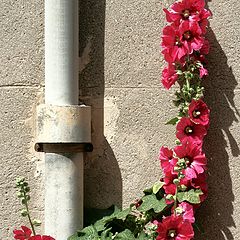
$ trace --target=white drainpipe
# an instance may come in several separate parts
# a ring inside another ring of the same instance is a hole
[[[90,133],[90,107],[82,106],[78,106],[79,97],[78,70],[78,0],[45,0],[45,104],[39,106],[37,114],[37,139],[36,150],[46,152],[45,157],[45,233],[52,236],[57,240],[65,240],[83,225],[83,152],[87,143],[91,142]]]

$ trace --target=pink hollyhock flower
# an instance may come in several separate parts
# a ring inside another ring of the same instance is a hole
[[[185,161],[185,165],[183,172],[182,172],[187,180],[190,180],[194,178],[197,178],[197,174],[203,173],[206,168],[207,159],[206,159],[205,155],[202,151],[201,146],[193,143],[194,142],[188,141],[184,141],[181,146],[174,147],[174,151],[179,159],[184,159]]]
[[[13,231],[14,235],[14,239],[22,240],[29,239],[31,237],[32,231],[28,228],[25,226],[21,226],[22,230],[15,230]]]
[[[201,49],[204,43],[204,38],[201,36],[202,32],[200,27],[198,23],[194,21],[194,22],[187,21],[183,21],[180,25],[179,28],[179,32],[181,35],[181,41],[185,47],[186,48],[188,49],[188,53],[191,54],[193,53],[193,50],[197,51]]]
[[[168,89],[177,81],[178,77],[178,74],[177,76],[176,71],[174,65],[170,64],[169,65],[169,66],[164,68],[162,72],[162,83],[165,88]]]
[[[200,124],[196,124],[190,120],[191,119],[187,117],[183,117],[179,122],[176,127],[177,133],[176,132],[176,137],[182,142],[186,141],[193,142],[200,144],[202,143],[202,140],[207,133],[206,127]]]
[[[173,152],[172,150],[167,148],[168,147],[162,147],[160,150],[159,158],[161,163],[161,167],[164,173],[170,172],[174,172],[173,171],[175,164],[176,166],[177,160],[176,158],[173,158]]]
[[[188,221],[192,223],[196,222],[195,221],[193,207],[191,204],[184,202],[182,202],[182,203],[178,205],[178,209],[179,207],[182,211],[182,215],[183,219]]]
[[[192,20],[192,19],[196,21],[200,20],[199,13],[200,13],[204,10],[205,2],[204,0],[181,0],[183,1],[178,1],[171,5],[169,12],[167,9],[162,9],[164,10],[166,14],[166,18],[168,22],[175,22],[180,23],[181,20]]]
[[[164,27],[163,31],[162,40],[162,45],[163,49],[162,54],[163,52],[166,61],[170,63],[177,61],[178,61],[189,52],[188,45],[186,44],[184,45],[181,39],[181,35],[178,28],[173,24]]]
[[[191,120],[193,122],[196,124],[200,124],[205,126],[209,124],[209,117],[210,111],[207,106],[201,99],[197,100],[195,100],[193,99],[189,106],[189,108],[188,113]]]
[[[189,240],[193,239],[194,235],[194,232],[191,223],[188,221],[184,221],[182,217],[180,216],[176,216],[173,215],[163,218],[162,222],[158,223],[158,227],[156,231],[157,231],[158,235],[156,239],[157,240],[165,240],[169,239],[180,240]]]

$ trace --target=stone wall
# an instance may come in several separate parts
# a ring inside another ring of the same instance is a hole
[[[158,0],[146,1],[81,0],[80,5],[80,100],[92,106],[93,122],[92,121],[94,152],[86,155],[85,166],[85,207],[106,208],[113,204],[120,206],[126,206],[136,198],[141,196],[142,189],[149,186],[161,176],[158,159],[159,148],[163,145],[173,146],[175,127],[163,124],[177,112],[171,102],[176,88],[169,91],[164,90],[160,83],[161,70],[165,64],[160,53],[160,40],[161,30],[166,23],[162,8],[170,5],[174,1],[166,0]],[[0,98],[1,102],[0,113],[0,152],[2,157],[0,163],[0,207],[0,239],[12,239],[11,233],[14,227],[18,227],[23,220],[18,213],[20,206],[13,187],[17,176],[26,176],[32,186],[32,196],[31,207],[35,217],[43,219],[43,205],[44,193],[43,178],[44,174],[43,155],[35,153],[33,149],[34,135],[34,122],[35,106],[43,101],[44,81],[44,44],[43,40],[44,16],[43,0],[28,1],[24,0],[1,0],[0,5],[0,55],[1,59],[0,72]],[[205,80],[206,100],[211,109],[211,126],[205,142],[205,150],[209,160],[209,197],[199,211],[197,218],[210,240],[240,239],[239,177],[240,172],[239,161],[240,127],[238,122],[240,118],[240,72],[239,68],[240,36],[239,12],[240,2],[236,0],[220,0],[207,3],[214,14],[208,36],[212,47],[208,59],[209,77]],[[198,234],[195,239],[207,239]]]

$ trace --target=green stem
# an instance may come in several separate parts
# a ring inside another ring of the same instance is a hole
[[[176,185],[176,188],[174,202],[174,214],[176,217],[176,211],[175,211],[177,207],[177,197],[178,189],[178,185]]]
[[[36,234],[33,223],[32,222],[30,215],[28,206],[27,201],[26,194],[24,191],[24,196],[25,204],[24,204],[28,213],[27,215],[30,225],[32,229],[33,234],[35,237]]]

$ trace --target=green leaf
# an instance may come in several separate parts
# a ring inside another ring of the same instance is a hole
[[[180,192],[177,194],[177,198],[179,202],[187,201],[188,202],[194,204],[199,204],[200,202],[200,195],[201,195],[204,193],[199,189],[196,190],[192,189],[190,191],[184,192]]]
[[[97,231],[95,227],[91,225],[92,226],[85,227],[83,230],[79,231],[74,235],[68,238],[68,240],[99,240],[98,232]]]
[[[159,181],[155,183],[154,184],[152,189],[154,194],[157,194],[162,187],[163,187],[165,183],[160,181]]]
[[[160,200],[157,199],[155,194],[151,194],[153,195],[147,195],[142,198],[143,203],[141,205],[138,209],[140,211],[144,211],[142,212],[149,211],[151,209],[155,210],[153,211],[157,213],[158,213],[164,210],[167,205],[164,198],[163,198]]]
[[[84,209],[84,226],[88,226],[93,224],[97,221],[101,219],[106,216],[110,216],[112,214],[116,211],[116,206],[112,206],[106,209],[87,208]]]
[[[153,191],[152,187],[150,188],[144,189],[143,191],[145,195],[148,195],[153,193]]]
[[[112,238],[113,234],[111,232],[112,228],[109,228],[107,229],[101,233],[101,240],[112,240]]]
[[[131,210],[133,209],[130,208],[128,208],[126,209],[113,214],[114,218],[122,220],[125,220],[128,214],[130,214]]]
[[[173,118],[166,123],[164,124],[167,125],[176,125],[176,124],[179,120],[179,118],[177,117],[175,117]]]
[[[135,238],[133,233],[128,229],[125,230],[116,235],[114,239],[119,240],[136,240],[136,238]]]
[[[115,219],[123,220],[123,222],[130,213],[131,212],[131,208],[127,208],[127,209],[120,211],[122,210],[116,209],[115,208],[115,212],[112,215],[103,217],[103,218],[97,221],[94,225],[95,229],[99,232],[103,231],[104,229],[105,231],[106,225],[106,224],[114,220]]]

